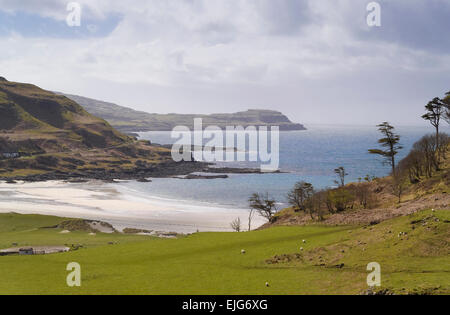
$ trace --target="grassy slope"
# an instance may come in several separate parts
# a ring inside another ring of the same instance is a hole
[[[85,248],[73,252],[43,256],[20,256],[0,257],[0,293],[16,294],[20,293],[105,294],[307,294],[320,293],[357,294],[366,288],[366,265],[373,261],[381,263],[383,286],[399,293],[413,292],[440,293],[450,293],[450,248],[449,211],[424,212],[387,221],[372,227],[326,227],[316,226],[294,227],[278,227],[247,233],[199,233],[175,240],[151,239],[147,237],[120,234],[88,236],[85,231],[59,235],[59,230],[37,228],[52,225],[64,220],[56,217],[10,215],[0,215],[0,247],[7,248],[14,242],[20,245],[41,245],[84,244]],[[82,265],[82,288],[68,288],[65,283],[67,263],[75,261]],[[290,262],[266,263],[276,255],[299,253],[300,245],[305,249],[299,258],[293,258]],[[398,238],[399,231],[408,233],[408,237]],[[333,266],[341,263],[345,264],[341,270]],[[428,224],[422,227],[423,222],[410,224],[425,219]],[[248,252],[243,256],[240,249],[244,249]],[[106,245],[113,240],[117,245]],[[266,280],[270,283],[270,287],[265,287]]]
[[[36,136],[42,134],[42,136],[49,137],[51,133],[63,129],[68,133],[81,128],[92,134],[105,137],[109,145],[114,145],[126,142],[128,138],[113,129],[105,121],[93,116],[87,112],[78,104],[67,98],[42,89],[34,85],[14,82],[2,81],[0,84],[0,103],[11,108],[20,118],[19,122],[15,129],[15,134],[19,131],[34,131]],[[73,137],[79,140],[80,136],[77,135]]]
[[[57,171],[65,173],[90,171],[91,169],[128,171],[136,168],[138,159],[151,165],[170,161],[170,150],[163,148],[153,147],[143,142],[136,141],[112,128],[107,122],[90,114],[75,102],[65,97],[39,88],[33,85],[0,80],[0,152],[20,152],[23,156],[17,159],[0,160],[0,176],[5,178],[50,173]],[[45,158],[49,161],[48,157],[58,158],[58,162],[45,164]],[[84,165],[66,158],[80,160]],[[37,161],[37,157],[44,159]]]

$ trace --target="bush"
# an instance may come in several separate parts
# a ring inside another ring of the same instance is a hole
[[[344,211],[351,205],[352,205],[355,200],[354,196],[349,189],[343,187],[337,189],[329,190],[327,194],[327,198],[326,202],[328,209],[330,213],[336,213]]]

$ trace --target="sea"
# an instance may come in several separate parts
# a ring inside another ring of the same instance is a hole
[[[343,166],[348,174],[346,182],[358,181],[368,175],[372,177],[382,177],[388,175],[391,169],[389,165],[384,164],[380,157],[370,154],[367,150],[380,147],[377,142],[380,137],[380,133],[375,126],[317,125],[307,125],[307,131],[292,131],[280,132],[279,141],[279,166],[281,173],[269,174],[230,174],[228,179],[194,179],[188,180],[172,178],[154,179],[149,183],[144,183],[133,181],[121,182],[117,184],[126,191],[136,194],[173,202],[199,205],[242,209],[247,207],[249,197],[254,193],[267,193],[276,201],[279,208],[286,206],[286,195],[298,181],[305,181],[311,183],[317,189],[335,186],[336,176],[333,169]],[[426,134],[433,132],[433,128],[425,126],[402,126],[396,128],[396,133],[400,134],[403,147],[397,157],[398,161],[406,156],[416,141]],[[171,137],[171,132],[141,132],[140,138],[160,144],[174,144],[178,139]],[[217,166],[242,167],[259,167],[259,162],[220,162]]]

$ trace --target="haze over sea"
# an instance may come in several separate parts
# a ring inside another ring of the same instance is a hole
[[[159,198],[173,200],[180,200],[191,203],[221,205],[229,207],[245,208],[250,195],[255,192],[267,192],[280,203],[280,207],[285,205],[287,192],[293,187],[296,182],[303,180],[311,183],[317,188],[330,187],[334,185],[335,176],[334,169],[340,166],[344,166],[348,174],[347,182],[355,181],[368,175],[379,177],[389,175],[390,167],[383,164],[380,158],[368,153],[368,149],[379,147],[377,141],[380,135],[376,127],[368,126],[310,125],[306,131],[280,132],[280,168],[283,173],[279,174],[249,175],[233,174],[227,179],[219,179],[209,180],[155,179],[150,183],[126,182],[117,184],[136,193]],[[422,126],[420,127],[397,127],[396,132],[401,135],[401,144],[405,147],[398,155],[398,160],[407,155],[415,141],[419,140],[424,134],[433,132],[432,127]],[[140,134],[141,139],[146,139],[158,144],[173,144],[177,139],[172,139],[170,132],[146,132]],[[258,164],[246,162],[233,162],[223,165],[233,167],[258,167]],[[450,129],[446,126],[443,131],[447,133]]]

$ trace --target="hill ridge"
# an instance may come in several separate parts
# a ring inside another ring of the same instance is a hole
[[[202,118],[205,125],[213,125],[222,128],[232,125],[247,127],[250,126],[270,126],[275,125],[279,126],[281,131],[306,130],[305,125],[291,122],[291,120],[279,111],[263,109],[249,109],[244,111],[233,113],[201,114],[180,114],[172,113],[164,114],[150,113],[133,109],[112,103],[97,100],[81,96],[56,92],[69,98],[81,105],[90,113],[106,120],[117,129],[123,132],[158,131],[171,131],[174,127],[182,125],[193,129],[193,118]]]
[[[5,80],[0,80],[0,124],[3,136],[14,141],[23,138],[52,140],[59,143],[61,151],[64,151],[64,144],[81,148],[88,148],[103,147],[125,143],[129,138],[113,129],[107,122],[94,116],[86,111],[80,105],[66,97],[42,89],[32,84],[12,82]]]

